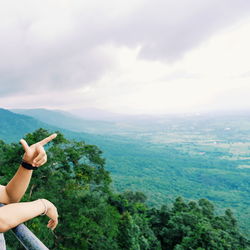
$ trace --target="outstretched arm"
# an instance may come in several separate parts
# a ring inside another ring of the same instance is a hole
[[[33,170],[24,169],[21,165],[18,170],[7,186],[3,188],[3,186],[0,187],[0,196],[1,202],[6,204],[20,201],[27,189],[32,175]],[[46,138],[41,141],[30,146],[27,143],[24,139],[20,140],[20,142],[24,148],[25,152],[23,159],[26,162],[34,166],[40,167],[41,166],[47,161],[47,156],[43,146],[52,140],[57,136],[56,134],[52,134],[52,135]],[[3,194],[2,198],[1,194]]]
[[[15,203],[7,205],[3,207],[0,207],[0,232],[5,232],[14,227],[37,216],[42,214],[45,213],[50,219],[48,223],[47,227],[52,229],[53,230],[54,230],[58,223],[58,215],[56,207],[49,201],[45,199],[40,199],[35,201],[29,202]]]

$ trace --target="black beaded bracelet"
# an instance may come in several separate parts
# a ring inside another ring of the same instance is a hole
[[[30,164],[24,161],[22,161],[21,164],[21,166],[25,168],[25,169],[32,170],[36,170],[39,168],[35,166],[33,166]]]

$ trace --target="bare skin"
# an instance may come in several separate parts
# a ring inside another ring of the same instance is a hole
[[[27,189],[31,179],[33,170],[28,170],[20,166],[14,176],[6,186],[0,185],[0,203],[6,204],[6,206],[0,208],[0,232],[5,232],[21,223],[22,223],[42,214],[42,213],[46,212],[46,214],[50,219],[48,223],[47,227],[53,230],[55,229],[58,223],[58,215],[56,207],[49,201],[45,199],[33,201],[33,202],[19,202],[25,193]],[[30,146],[27,143],[24,139],[19,140],[25,151],[23,158],[24,161],[34,166],[40,167],[47,162],[47,156],[44,147],[47,143],[54,139],[57,135],[52,133],[52,135]]]

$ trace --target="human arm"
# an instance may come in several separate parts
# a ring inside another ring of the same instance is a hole
[[[20,165],[15,175],[14,176],[6,186],[5,189],[5,193],[7,196],[7,198],[5,202],[2,202],[6,204],[12,203],[19,202],[23,196],[29,185],[33,170],[29,170],[24,168],[21,166]],[[4,191],[2,187],[2,192]]]
[[[7,204],[20,201],[27,189],[32,175],[33,170],[29,170],[24,168],[21,165],[14,176],[6,186],[4,191],[4,189],[0,187],[0,197],[2,196],[2,192],[4,192],[6,197],[3,202],[2,200],[1,202]],[[57,136],[56,134],[52,134],[52,135],[30,146],[27,143],[24,139],[20,140],[20,142],[22,145],[25,151],[23,158],[24,161],[34,166],[40,167],[41,166],[46,163],[47,159],[47,156],[43,146],[52,140]],[[2,197],[1,200],[3,199]]]
[[[46,214],[50,219],[47,226],[53,230],[54,230],[58,223],[58,215],[56,207],[49,201],[45,199],[40,199],[35,201],[29,202],[14,203],[6,205],[7,206],[0,207],[0,232],[5,232],[14,227],[22,223],[40,215],[46,212]]]

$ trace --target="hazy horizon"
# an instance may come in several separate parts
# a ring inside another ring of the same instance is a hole
[[[41,107],[33,108],[24,108],[24,109],[16,107],[6,109],[13,112],[20,110],[41,110],[41,111],[45,110],[55,112],[60,112],[64,113],[65,112],[69,114],[84,118],[92,118],[96,119],[99,116],[106,119],[118,117],[153,117],[175,116],[179,117],[186,116],[195,116],[218,115],[238,115],[236,114],[242,115],[246,115],[250,113],[250,109],[239,109],[209,110],[198,112],[194,112],[190,111],[190,112],[157,113],[136,113],[138,114],[132,113],[114,112],[102,109],[91,107],[79,109],[67,109],[45,108]]]

